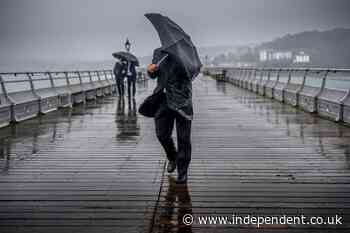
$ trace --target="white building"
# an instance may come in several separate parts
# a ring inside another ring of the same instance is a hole
[[[293,52],[294,51],[275,50],[269,49],[271,50],[263,50],[259,51],[259,61],[262,62],[285,62],[297,64],[310,63],[311,61],[310,55],[309,55],[303,51]]]
[[[293,53],[290,51],[283,51],[265,50],[261,50],[259,53],[259,59],[261,62],[272,61],[285,61],[292,60],[293,58]]]
[[[268,61],[269,55],[268,57],[269,54],[267,50],[261,50],[259,53],[259,60],[262,62]]]
[[[298,53],[297,53],[294,58],[293,63],[310,63],[310,56],[304,52],[302,51]]]
[[[277,51],[272,53],[272,59],[275,60],[279,61],[280,60],[292,60],[293,55],[291,51]]]

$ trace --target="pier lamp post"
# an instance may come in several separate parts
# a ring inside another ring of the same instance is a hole
[[[209,64],[209,56],[207,55],[205,55],[205,65],[208,66]]]
[[[130,42],[128,39],[127,37],[125,44],[124,43],[126,51],[129,52],[130,52],[131,43]]]

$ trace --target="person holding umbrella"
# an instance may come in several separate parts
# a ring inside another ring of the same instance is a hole
[[[124,62],[118,60],[115,64],[113,71],[115,78],[117,86],[119,97],[123,97],[124,95],[124,79],[126,71],[126,66]]]
[[[137,77],[135,65],[133,62],[127,62],[127,70],[126,75],[127,79],[128,91],[128,95],[130,99],[132,95],[133,98],[135,98],[136,90],[136,77]],[[132,94],[131,91],[131,87],[132,89]]]
[[[188,175],[188,170],[191,158],[191,126],[193,117],[192,94],[192,82],[199,73],[201,65],[197,51],[190,38],[179,26],[167,17],[153,13],[145,15],[151,22],[156,29],[160,38],[162,47],[154,50],[152,63],[148,67],[148,73],[151,78],[157,78],[157,86],[152,94],[161,93],[158,107],[154,115],[156,132],[157,137],[165,151],[168,159],[167,171],[171,174],[177,167],[177,183],[182,184],[187,183]],[[172,137],[172,132],[176,122],[177,140],[177,150]]]
[[[130,87],[132,84],[134,88],[133,93],[134,96],[136,92],[136,84],[135,86],[136,78],[136,70],[135,66],[139,66],[139,62],[136,56],[132,54],[129,52],[119,51],[121,52],[116,52],[111,55],[121,61],[121,65],[119,71],[120,72],[114,72],[117,79],[118,90],[120,89],[121,92],[119,92],[121,96],[124,96],[124,78],[127,77],[128,79],[128,92],[130,98],[131,96],[131,92]],[[113,70],[118,70],[119,65],[116,64],[115,69]]]

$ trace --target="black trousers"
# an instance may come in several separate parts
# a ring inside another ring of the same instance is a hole
[[[171,109],[164,102],[155,115],[155,122],[156,134],[158,139],[165,151],[169,161],[176,161],[178,173],[180,175],[186,174],[190,163],[191,157],[191,121],[185,118],[175,111]],[[178,149],[177,151],[172,137],[173,128],[176,122],[177,144]]]
[[[124,96],[124,79],[117,79],[117,82],[116,80],[118,90],[119,96]]]
[[[128,96],[131,96],[131,88],[133,89],[132,92],[132,96],[134,97],[136,93],[136,80],[132,79],[129,79],[129,77],[127,81],[128,89]]]

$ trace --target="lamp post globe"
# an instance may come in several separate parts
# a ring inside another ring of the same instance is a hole
[[[124,43],[126,51],[129,52],[130,52],[131,43],[130,42],[128,38],[127,37],[125,44]]]

